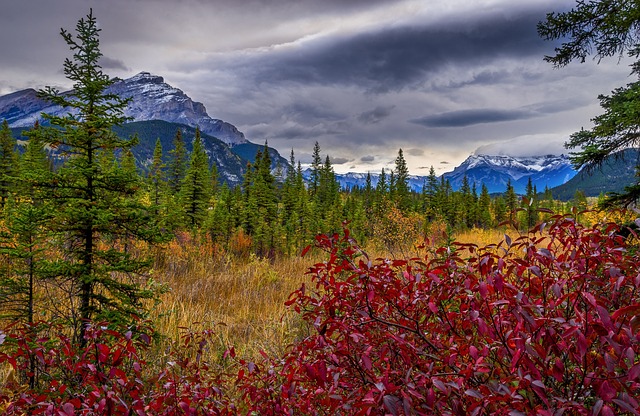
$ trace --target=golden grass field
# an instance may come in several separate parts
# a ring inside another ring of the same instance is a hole
[[[279,356],[288,345],[297,338],[305,335],[306,328],[299,316],[285,307],[288,296],[311,278],[306,272],[310,266],[325,259],[325,253],[310,251],[305,257],[291,256],[268,260],[251,255],[237,256],[218,250],[206,241],[197,242],[188,237],[184,236],[156,251],[153,278],[169,290],[160,297],[160,302],[151,308],[150,318],[158,332],[175,341],[179,339],[182,328],[214,330],[216,343],[210,350],[212,360],[219,359],[228,347],[233,346],[239,356],[257,360],[260,350],[272,356]],[[504,230],[485,230],[475,229],[453,236],[458,241],[483,246],[498,242],[504,238]],[[372,258],[390,256],[377,246],[367,251]],[[416,255],[424,252],[413,247],[402,251]],[[433,236],[430,241],[442,241],[442,236]]]

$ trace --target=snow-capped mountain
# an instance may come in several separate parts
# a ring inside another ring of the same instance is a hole
[[[364,188],[366,185],[366,181],[367,173],[350,172],[343,174],[335,174],[336,179],[342,188],[346,190],[356,188]],[[416,176],[410,175],[408,183],[410,188],[415,192],[421,192],[425,181],[426,177],[422,176]],[[372,186],[374,189],[379,180],[380,173],[370,173]],[[308,177],[304,177],[309,180],[310,175],[310,171],[308,171]],[[389,179],[388,172],[387,172],[387,182]]]
[[[211,117],[207,114],[204,104],[194,101],[181,90],[173,87],[166,83],[162,77],[145,72],[141,72],[133,77],[118,81],[108,88],[107,92],[116,94],[123,98],[131,98],[132,100],[125,112],[125,116],[132,117],[136,121],[160,120],[174,123],[178,123],[193,127],[198,126],[202,132],[215,137],[231,146],[247,142],[244,134],[231,124]],[[57,115],[66,114],[67,110],[58,106],[54,106],[38,98],[35,90],[27,89],[0,97],[0,120],[5,119],[9,122],[10,127],[30,127],[39,119],[42,112]]]
[[[490,192],[505,192],[509,180],[517,193],[524,193],[529,179],[540,192],[546,187],[552,188],[563,184],[572,178],[577,173],[573,168],[568,157],[564,155],[552,155],[525,157],[517,157],[501,155],[485,155],[475,154],[470,156],[460,165],[451,172],[444,174],[445,179],[449,180],[454,190],[461,186],[464,176],[467,176],[470,185],[476,184],[478,191],[484,183]]]
[[[482,184],[486,185],[490,193],[503,193],[509,180],[517,193],[524,194],[530,177],[533,185],[541,192],[547,187],[552,188],[565,183],[576,175],[567,156],[563,155],[558,156],[552,155],[529,157],[523,157],[479,155],[471,155],[460,165],[451,172],[444,173],[443,177],[449,181],[453,190],[460,190],[465,173],[471,186],[476,185],[477,192],[480,192]],[[356,187],[364,188],[366,181],[367,173],[352,173],[336,174],[336,178],[343,189],[350,189]],[[420,192],[427,178],[426,176],[409,176],[409,186],[413,191]],[[371,173],[372,187],[376,185],[379,179],[379,173]]]

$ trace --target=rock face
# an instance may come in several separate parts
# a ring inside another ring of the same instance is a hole
[[[189,98],[182,90],[175,88],[164,82],[163,78],[146,72],[142,72],[131,78],[117,82],[109,88],[109,92],[117,94],[124,98],[133,98],[125,113],[128,117],[133,117],[134,121],[160,120],[188,125],[193,127],[198,126],[202,132],[215,137],[231,146],[248,142],[242,133],[232,124],[216,119],[211,118],[207,113],[204,105]]]
[[[202,132],[215,137],[231,146],[247,142],[244,134],[231,124],[217,119],[211,118],[207,113],[203,104],[192,100],[184,92],[165,83],[163,78],[146,72],[142,72],[130,78],[118,81],[106,91],[123,97],[132,99],[125,113],[135,121],[159,120],[187,125],[193,127],[198,126]],[[39,119],[42,112],[57,115],[63,115],[68,111],[58,106],[53,106],[37,97],[35,89],[28,89],[0,97],[0,120],[6,119],[11,127],[31,127],[35,121]]]

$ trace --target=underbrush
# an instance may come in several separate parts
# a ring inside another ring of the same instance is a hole
[[[318,236],[315,247],[301,260],[246,258],[240,260],[226,256],[213,245],[184,239],[156,253],[155,280],[171,288],[153,309],[150,322],[115,330],[99,324],[91,327],[86,348],[78,349],[62,336],[33,337],[28,328],[8,328],[4,333],[0,363],[9,363],[19,377],[0,392],[0,405],[7,414],[205,414],[397,415],[461,414],[589,414],[594,415],[637,414],[640,391],[640,263],[636,237],[623,237],[613,222],[586,227],[567,216],[557,216],[528,233],[505,235],[493,244],[449,241],[442,246],[424,245],[422,255],[411,258],[374,257],[358,246],[348,233]],[[154,337],[152,327],[163,336]]]

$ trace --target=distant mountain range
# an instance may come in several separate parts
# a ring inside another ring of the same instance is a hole
[[[466,174],[470,185],[476,184],[479,192],[482,184],[486,185],[490,193],[505,192],[508,181],[510,181],[516,193],[524,194],[529,180],[539,191],[543,191],[546,187],[552,188],[565,183],[576,175],[576,170],[574,170],[568,157],[564,155],[552,155],[529,157],[522,157],[483,155],[471,155],[459,166],[452,172],[443,174],[449,180],[453,189],[459,189]]]
[[[569,181],[552,189],[554,198],[562,200],[568,200],[574,197],[577,191],[581,191],[587,196],[597,196],[611,192],[622,192],[625,187],[637,182],[636,168],[640,163],[640,149],[627,149],[616,154],[608,158],[602,165],[591,170],[581,171]]]
[[[232,124],[209,116],[203,104],[194,101],[182,91],[164,82],[162,77],[144,71],[132,77],[115,83],[107,90],[124,98],[132,98],[125,114],[134,120],[114,130],[124,138],[137,133],[141,143],[134,150],[134,155],[140,166],[145,167],[150,163],[156,139],[161,139],[166,159],[177,129],[181,129],[188,151],[192,146],[196,125],[201,129],[205,151],[209,154],[211,162],[216,164],[222,179],[232,185],[239,184],[247,164],[263,146],[251,142]],[[572,167],[568,157],[551,155],[531,157],[472,155],[452,171],[444,174],[444,178],[450,182],[454,190],[459,189],[465,176],[471,185],[475,184],[478,193],[484,183],[492,194],[504,192],[509,180],[517,193],[524,193],[529,179],[540,193],[547,187],[552,188],[555,197],[569,200],[579,188],[588,196],[596,196],[602,192],[620,191],[635,180],[635,166],[638,160],[638,151],[625,152],[625,158],[612,160],[601,169],[588,173],[578,173]],[[42,112],[58,115],[66,114],[67,110],[38,98],[35,90],[27,89],[0,97],[0,120],[6,119],[17,137],[41,118]],[[367,173],[349,173],[335,175],[344,189],[365,186]],[[411,189],[420,193],[427,176],[410,176],[409,183]],[[274,169],[277,164],[285,167],[288,162],[274,149],[269,149]],[[377,184],[379,175],[371,173],[372,185]]]
[[[486,185],[490,193],[500,193],[505,191],[509,180],[517,193],[524,194],[529,178],[540,192],[547,187],[551,188],[563,184],[575,176],[577,172],[573,169],[567,156],[558,156],[552,155],[532,157],[525,157],[478,155],[471,155],[459,166],[452,171],[443,174],[444,178],[450,182],[452,189],[457,190],[461,187],[464,177],[467,176],[470,186],[476,185],[477,193],[481,190],[482,184]],[[366,180],[366,174],[358,173],[336,175],[343,188],[364,187]],[[427,176],[411,176],[409,180],[410,187],[417,192],[421,191]],[[372,174],[372,184],[376,184],[378,180],[378,174]]]

